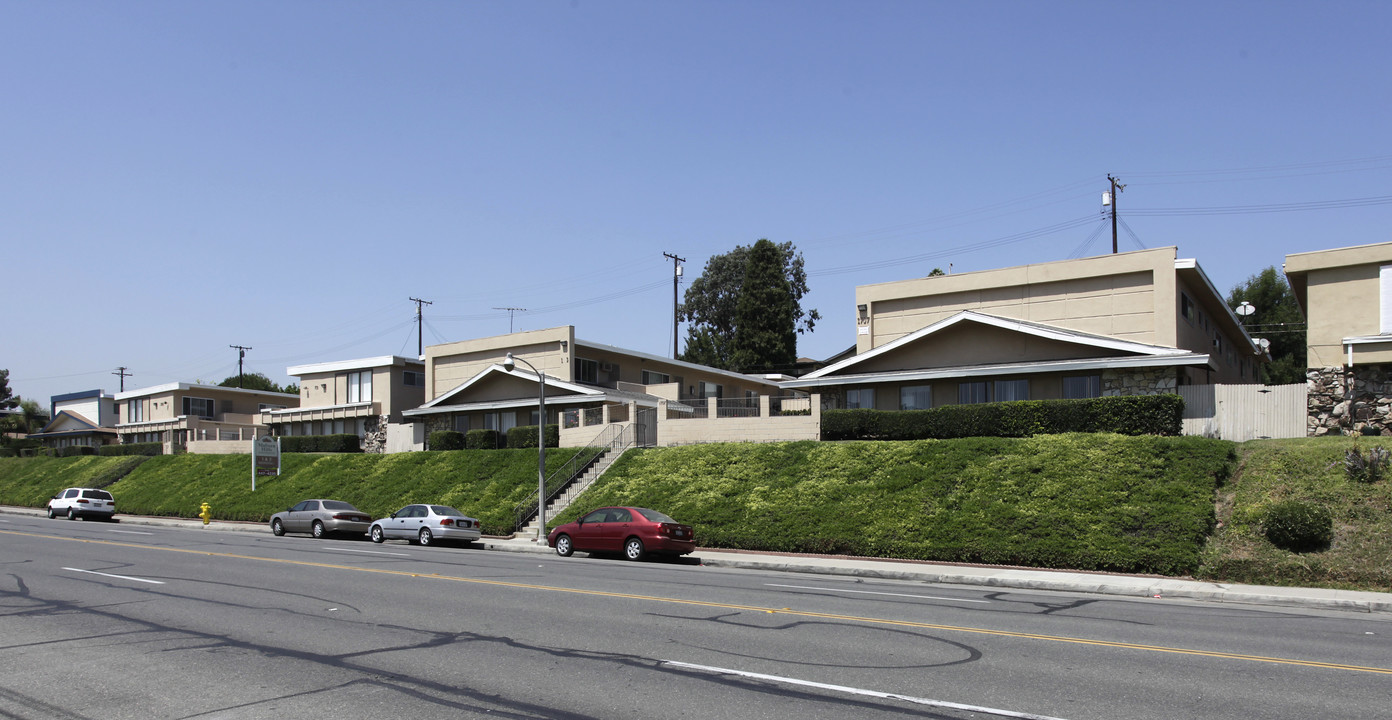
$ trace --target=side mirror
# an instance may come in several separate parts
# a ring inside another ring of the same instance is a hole
[[[397,515],[396,513],[392,513],[389,519],[396,519]]]

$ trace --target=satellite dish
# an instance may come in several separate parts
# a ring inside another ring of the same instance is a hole
[[[1255,313],[1257,309],[1249,302],[1244,301],[1233,311],[1244,318]]]
[[[1264,338],[1260,338],[1257,342],[1263,351],[1269,349],[1270,343],[1269,339]]]

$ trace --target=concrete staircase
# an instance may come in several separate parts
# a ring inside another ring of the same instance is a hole
[[[547,505],[546,514],[548,521],[548,530],[555,525],[550,519],[568,508],[575,498],[591,485],[616,461],[626,452],[628,448],[605,451],[584,474]],[[515,534],[516,538],[532,539],[536,537],[538,523],[535,518]]]

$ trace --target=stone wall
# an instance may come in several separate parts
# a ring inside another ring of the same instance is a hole
[[[1176,393],[1178,372],[1175,368],[1139,368],[1127,370],[1104,369],[1101,376],[1101,395],[1105,397],[1118,396],[1140,396],[1170,394]]]
[[[380,454],[385,452],[388,420],[388,416],[383,415],[364,418],[364,433],[361,441],[363,452]]]
[[[1351,373],[1343,366],[1307,369],[1308,407],[1307,434],[1311,436],[1330,434],[1346,434],[1353,431],[1377,435],[1388,434],[1388,429],[1392,424],[1392,369],[1382,365],[1354,366]]]

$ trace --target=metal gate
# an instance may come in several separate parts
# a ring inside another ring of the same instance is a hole
[[[640,447],[655,447],[657,443],[657,412],[655,408],[640,408],[637,412],[634,426],[635,432],[635,444]]]

